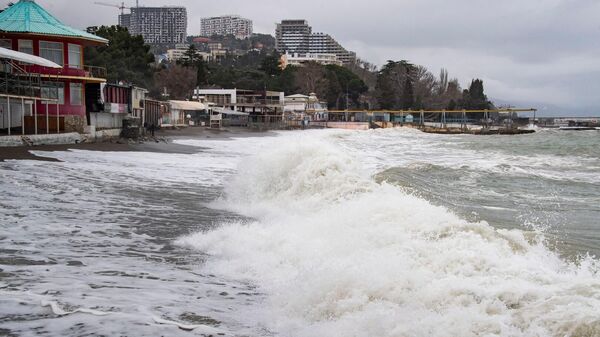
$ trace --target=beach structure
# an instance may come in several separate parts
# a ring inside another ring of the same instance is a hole
[[[0,13],[0,47],[35,57],[25,60],[7,58],[5,53],[3,66],[0,70],[2,85],[0,85],[0,101],[2,114],[8,116],[0,127],[0,132],[8,134],[14,131],[23,134],[75,132],[83,133],[88,124],[86,116],[86,97],[100,95],[99,88],[101,84],[106,82],[106,68],[86,66],[83,61],[83,47],[106,45],[108,41],[100,37],[65,25],[40,6],[33,0],[21,0]],[[40,58],[51,62],[46,64],[39,62]]]
[[[145,116],[145,102],[148,91],[146,89],[130,85],[106,83],[102,83],[96,86],[90,85],[91,90],[86,91],[86,109],[89,122],[89,133],[94,134],[100,131],[102,135],[115,137],[120,135],[123,127],[130,129],[138,129],[138,135],[142,127],[146,123]],[[135,136],[136,132],[129,130],[129,136]]]
[[[171,100],[167,102],[171,108],[164,114],[163,113],[161,126],[168,127],[179,127],[195,125],[202,119],[203,115],[207,115],[207,105],[197,101],[189,101]]]
[[[534,121],[537,109],[499,108],[501,109],[471,110],[333,110],[328,112],[328,121],[318,124],[324,127],[354,129],[360,124],[362,129],[367,128],[388,128],[400,126],[414,127],[428,133],[451,134],[518,134],[535,132],[535,130],[519,128],[519,124],[514,122],[519,118],[518,113],[532,113]],[[498,120],[494,120],[490,116],[506,116]]]
[[[144,118],[145,124],[149,127],[153,125],[156,127],[160,127],[162,122],[162,115],[170,115],[170,107],[168,103],[150,99],[146,98],[144,102]]]
[[[311,93],[308,95],[298,94],[286,96],[284,110],[287,116],[291,116],[295,119],[314,121],[328,121],[328,111],[326,103],[319,100],[315,93]]]
[[[247,113],[251,116],[256,116],[260,115],[265,116],[271,115],[280,117],[283,112],[285,103],[285,95],[283,92],[271,91],[261,91],[237,89],[196,89],[194,93],[194,97],[203,96],[207,102],[214,103],[216,107],[221,107],[229,110]]]

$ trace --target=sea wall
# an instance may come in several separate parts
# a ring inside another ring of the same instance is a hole
[[[39,135],[15,136],[4,136],[0,137],[0,147],[34,146],[43,145],[73,144],[79,143],[83,141],[84,139],[81,134],[77,133],[66,133],[62,134]]]

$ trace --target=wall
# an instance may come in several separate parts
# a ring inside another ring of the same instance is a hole
[[[90,113],[90,125],[96,126],[96,130],[109,129],[115,129],[122,128],[123,120],[126,115],[124,114],[100,113]]]

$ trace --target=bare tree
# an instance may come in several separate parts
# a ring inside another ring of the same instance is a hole
[[[159,90],[167,89],[167,91],[172,99],[184,99],[190,96],[196,86],[196,71],[192,68],[180,66],[181,65],[172,64],[167,68],[163,69],[155,74],[155,83]]]

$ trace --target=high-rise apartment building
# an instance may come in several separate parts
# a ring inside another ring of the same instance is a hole
[[[225,15],[227,16],[222,16],[206,18],[201,18],[201,36],[209,37],[215,35],[233,35],[239,39],[243,39],[251,37],[253,33],[253,21],[234,15]]]
[[[312,28],[306,20],[283,20],[282,22],[277,24],[276,33],[276,48],[279,52],[304,53],[309,53],[309,40],[312,33]]]
[[[306,20],[285,20],[277,24],[276,33],[276,48],[280,53],[321,54],[332,54],[337,56],[337,59],[346,64],[351,63],[356,59],[356,54],[345,49],[333,38],[329,35],[324,33],[313,33],[312,28]]]
[[[187,11],[185,7],[165,6],[167,7],[131,7],[131,14],[123,14],[119,16],[119,25],[127,28],[132,35],[141,35],[146,43],[153,46],[172,45],[186,42],[187,38]]]
[[[338,60],[345,64],[353,63],[356,59],[356,54],[353,52],[347,50],[343,47],[333,38],[329,34],[321,33],[314,33],[310,35],[309,42],[309,53],[316,54],[332,54],[336,55]]]

